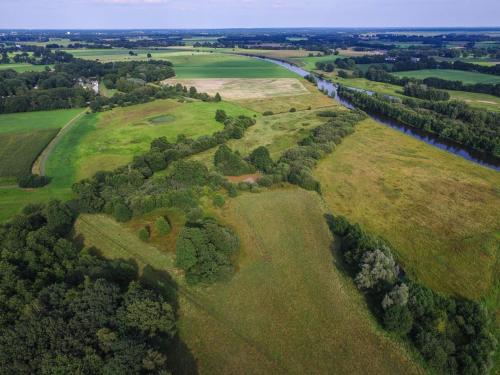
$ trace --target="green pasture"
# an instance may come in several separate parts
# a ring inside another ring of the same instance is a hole
[[[430,77],[435,77],[447,80],[457,81],[461,81],[464,83],[468,83],[472,84],[477,83],[484,83],[495,84],[500,83],[500,76],[475,72],[463,71],[458,70],[436,69],[426,69],[422,70],[408,71],[397,72],[393,73],[401,77],[408,77],[413,78],[422,79]]]

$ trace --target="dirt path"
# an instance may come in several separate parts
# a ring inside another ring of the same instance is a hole
[[[78,119],[87,111],[87,107],[85,109],[65,124],[57,134],[51,141],[38,157],[32,166],[32,173],[37,174],[42,176],[45,175],[45,165],[48,158],[57,145],[61,140],[64,135],[76,124]]]

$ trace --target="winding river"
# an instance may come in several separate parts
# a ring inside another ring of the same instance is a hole
[[[395,121],[391,119],[379,116],[373,114],[369,114],[376,122],[388,126],[431,145],[481,165],[495,170],[500,172],[500,161],[499,159],[481,152],[467,148],[455,142],[441,138],[436,135]],[[337,86],[331,82],[315,76],[318,89],[326,93],[335,100],[345,106],[353,110],[354,106],[339,97],[337,93]],[[277,64],[303,77],[310,75],[311,73],[297,66],[284,61],[279,60],[266,57],[258,57],[249,55],[245,55]],[[353,88],[351,89],[360,90],[372,94],[373,92]]]

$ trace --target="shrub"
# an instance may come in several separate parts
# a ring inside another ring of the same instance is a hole
[[[292,112],[296,112],[296,108],[292,107],[293,108],[290,108],[289,112],[294,113]]]
[[[224,110],[218,109],[217,111],[216,109],[215,119],[217,122],[224,123],[228,118],[227,114],[226,113]]]
[[[220,225],[213,221],[206,221],[196,226],[188,226],[184,227],[180,234],[176,244],[176,254],[175,265],[185,271],[186,279],[189,283],[211,283],[228,278],[235,271],[230,259],[231,254],[237,249],[239,241],[235,234],[227,228]]]
[[[249,158],[250,162],[258,169],[264,172],[269,172],[272,168],[274,163],[270,156],[268,149],[264,146],[260,146],[255,149],[250,153]]]
[[[257,182],[260,186],[267,187],[271,186],[273,184],[273,180],[272,176],[266,175],[261,177],[260,177]]]
[[[128,206],[122,203],[119,203],[114,206],[113,214],[116,220],[120,222],[125,222],[131,219],[132,215],[132,212]]]
[[[217,150],[214,156],[214,163],[215,167],[225,175],[240,175],[254,172],[254,168],[244,160],[241,157],[238,152],[233,152],[229,147],[224,144],[222,144]]]
[[[406,306],[394,305],[385,310],[383,318],[384,325],[386,329],[399,335],[402,336],[406,335],[411,329],[413,324],[413,318],[409,310]]]
[[[213,200],[213,204],[217,207],[222,207],[225,203],[224,197],[222,195],[218,194],[214,196]]]
[[[233,198],[238,196],[238,190],[235,184],[230,184],[229,188],[228,189],[228,193],[229,197]]]
[[[160,235],[164,235],[168,234],[171,230],[171,227],[168,221],[165,217],[161,216],[155,221],[155,227],[157,231]]]
[[[22,188],[33,188],[42,187],[48,184],[49,184],[51,179],[47,176],[42,176],[34,174],[30,174],[28,175],[22,176],[18,178],[18,186]]]
[[[263,116],[270,116],[274,114],[272,111],[265,111],[264,113],[263,111]]]
[[[140,240],[145,242],[149,241],[150,235],[149,229],[146,227],[144,227],[140,229],[138,233],[138,236]]]

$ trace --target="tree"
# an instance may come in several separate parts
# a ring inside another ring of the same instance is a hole
[[[264,172],[269,172],[273,166],[273,162],[270,156],[268,149],[264,146],[260,146],[253,150],[249,156],[250,162],[258,169]]]
[[[390,331],[394,332],[401,336],[405,335],[411,330],[413,323],[413,318],[410,312],[406,306],[394,305],[385,310],[383,320],[385,328]]]
[[[220,109],[218,109],[217,111],[216,109],[215,120],[222,123],[228,118],[228,117],[225,111]]]
[[[147,57],[148,59],[152,57],[151,53],[147,53]]]
[[[161,216],[156,220],[155,225],[157,232],[161,235],[165,235],[169,233],[171,229],[171,227],[168,221],[166,220],[164,216]]]
[[[224,197],[222,195],[218,194],[216,194],[213,199],[213,204],[217,207],[222,207],[225,203]]]
[[[380,249],[370,250],[364,253],[363,257],[362,257],[360,266],[361,270],[356,276],[355,281],[359,289],[371,289],[380,290],[386,286],[394,284],[397,274],[397,266],[390,250],[386,247],[381,247]]]
[[[125,222],[131,219],[132,215],[132,212],[128,206],[122,203],[119,203],[115,205],[114,209],[113,214],[116,220],[120,222]]]
[[[215,103],[216,102],[220,102],[222,100],[221,95],[217,92],[214,98]]]
[[[66,235],[71,229],[73,221],[73,213],[70,208],[66,204],[61,202],[57,200],[54,200],[49,202],[45,210],[45,213],[47,221],[47,228],[56,234],[62,236]]]
[[[150,233],[147,227],[144,227],[140,229],[138,233],[138,236],[141,241],[145,242],[149,241],[150,237]]]

